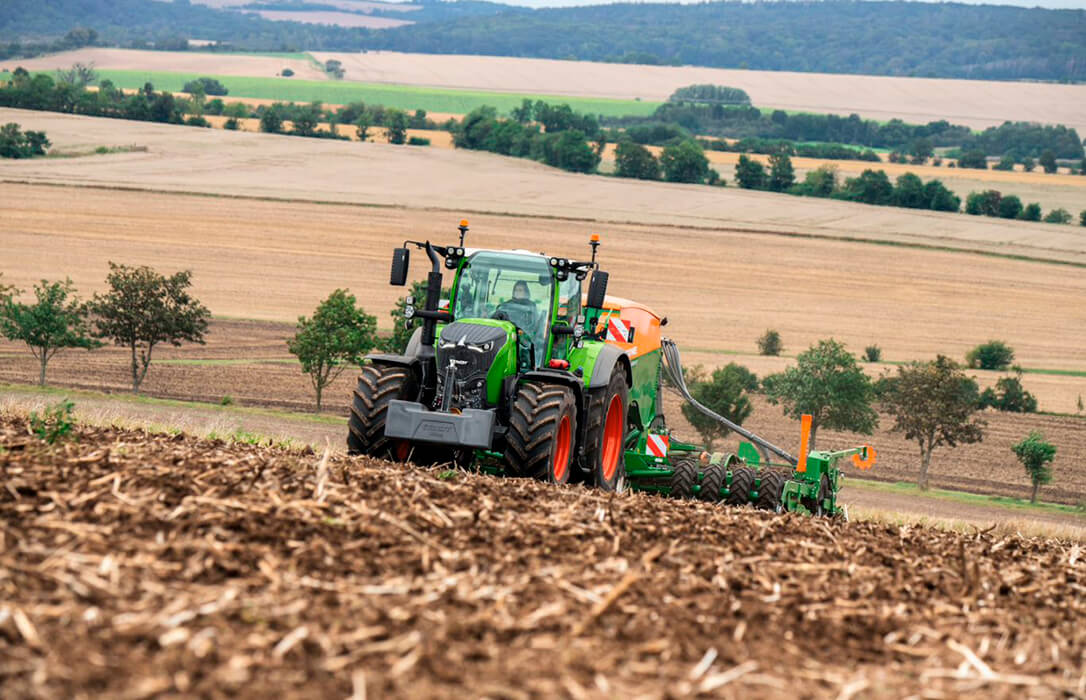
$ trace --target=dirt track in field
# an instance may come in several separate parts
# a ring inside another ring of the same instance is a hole
[[[732,697],[902,696],[920,692],[981,697],[1057,697],[1084,690],[1084,558],[1078,545],[1013,536],[961,535],[917,527],[820,521],[634,495],[615,498],[582,489],[398,467],[387,463],[110,430],[83,429],[77,443],[50,451],[28,435],[23,420],[0,419],[0,467],[8,487],[0,493],[0,657],[6,697],[193,694],[399,697],[491,696],[668,697],[701,692]]]
[[[226,395],[239,405],[276,408],[302,412],[313,411],[313,391],[294,358],[285,351],[285,339],[293,330],[286,324],[215,320],[208,336],[208,345],[161,349],[142,389],[147,396],[218,404]],[[983,443],[935,451],[931,472],[933,486],[1019,498],[1028,497],[1031,484],[1009,448],[1032,430],[1041,430],[1059,449],[1054,465],[1054,483],[1041,489],[1042,499],[1074,505],[1086,501],[1086,417],[1023,415],[987,412],[988,430]],[[51,386],[124,394],[130,391],[130,377],[123,349],[103,348],[92,353],[70,352],[58,356],[50,363],[49,378]],[[850,476],[890,481],[916,482],[919,462],[916,445],[889,431],[892,424],[886,416],[875,435],[867,436],[823,430],[819,432],[819,447],[840,448],[867,443],[874,445],[879,453],[878,467],[866,475],[850,469]],[[224,436],[239,430],[322,445],[327,435],[337,451],[345,439],[343,430],[258,416],[235,417],[225,412],[201,418],[200,426]],[[780,409],[755,396],[755,410],[744,425],[786,449],[796,451],[799,437],[798,423],[783,416]],[[10,342],[0,342],[0,382],[29,385],[37,380],[37,367],[28,352]],[[343,417],[358,373],[349,369],[324,392],[326,413]],[[670,426],[684,439],[701,442],[682,415],[678,397],[665,394],[665,412]],[[136,414],[161,427],[190,425],[183,409],[154,407]],[[110,422],[113,408],[108,406],[86,414],[98,422]],[[767,372],[743,356],[726,359],[751,365],[761,377]],[[714,447],[721,451],[736,451],[735,436]],[[117,418],[123,421],[133,414],[121,406]],[[1031,374],[1023,380],[1030,389]]]

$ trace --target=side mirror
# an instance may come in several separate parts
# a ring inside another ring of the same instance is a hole
[[[607,272],[598,270],[593,273],[588,292],[586,306],[590,308],[602,308],[604,304],[609,276]]]
[[[409,265],[410,251],[406,248],[396,248],[394,251],[391,269],[390,284],[394,286],[405,286],[406,284]]]

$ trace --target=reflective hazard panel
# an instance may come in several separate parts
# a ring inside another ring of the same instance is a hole
[[[630,327],[628,323],[615,316],[611,316],[607,322],[606,341],[614,343],[630,343]]]
[[[660,458],[666,458],[669,447],[669,437],[665,435],[650,434],[647,435],[646,451],[648,455]]]

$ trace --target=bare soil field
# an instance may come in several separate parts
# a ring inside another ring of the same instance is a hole
[[[326,11],[293,11],[271,10],[256,10],[255,13],[266,19],[274,21],[289,21],[315,24],[332,25],[344,27],[363,27],[379,29],[408,25],[413,22],[398,19],[346,12]]]
[[[149,51],[108,48],[85,48],[32,59],[11,59],[0,62],[0,69],[13,70],[20,65],[30,71],[51,71],[70,68],[75,63],[93,64],[95,68],[106,70],[166,71],[172,72],[238,76],[275,77],[283,68],[291,68],[298,79],[313,80],[327,80],[327,75],[307,60],[283,57],[186,52]]]
[[[51,450],[29,435],[22,418],[0,418],[0,465],[7,487],[0,495],[0,645],[5,696],[15,698],[97,695],[236,694],[243,696],[433,697],[478,696],[669,697],[699,693],[768,697],[903,696],[922,692],[987,698],[1058,697],[1084,692],[1083,559],[1078,544],[990,533],[960,534],[883,524],[826,522],[633,495],[613,497],[580,489],[399,467],[389,463],[118,430],[82,428],[76,442]]]
[[[145,144],[149,151],[87,158],[0,162],[0,180],[114,186],[143,189],[342,202],[360,204],[565,218],[598,222],[636,222],[640,224],[693,227],[718,230],[771,232],[926,244],[1086,262],[1086,228],[1014,221],[804,198],[726,188],[644,182],[563,172],[537,163],[485,153],[325,141],[292,137],[141,123],[0,108],[0,120],[21,123],[24,129],[42,129],[61,150],[93,149],[102,145]]]
[[[664,101],[679,86],[709,83],[744,89],[758,107],[842,114],[857,113],[864,117],[879,120],[898,119],[919,123],[943,119],[977,128],[999,125],[1007,119],[1064,124],[1086,134],[1086,85],[1072,85],[718,69],[689,66],[669,67],[504,57],[410,54],[382,51],[353,54],[314,53],[321,62],[331,58],[342,61],[350,79],[359,81],[498,91]]]
[[[294,332],[291,324],[217,319],[212,323],[207,346],[160,347],[142,390],[147,396],[218,404],[226,396],[237,405],[313,411],[313,389],[294,358],[286,351],[286,339]],[[1009,448],[1032,430],[1040,430],[1059,450],[1054,464],[1054,482],[1042,490],[1042,499],[1075,505],[1086,500],[1086,417],[984,413],[989,428],[982,443],[935,451],[931,471],[934,486],[1012,497],[1028,497],[1031,484]],[[131,390],[127,356],[122,348],[107,347],[88,353],[83,351],[62,353],[49,364],[50,386],[124,394]],[[892,419],[883,415],[879,430],[872,437],[826,430],[819,431],[819,446],[836,449],[867,443],[875,446],[879,456],[878,466],[866,475],[850,469],[850,476],[889,481],[916,481],[919,463],[917,446],[891,431]],[[794,452],[799,441],[799,424],[760,397],[755,397],[755,409],[745,426]],[[0,342],[0,383],[32,384],[37,381],[37,365],[25,348],[5,341]],[[241,429],[286,438],[292,434],[313,443],[312,426],[235,425],[225,415],[216,430],[222,435]],[[358,372],[348,369],[325,393],[327,414],[344,417]],[[669,425],[683,438],[700,443],[698,435],[683,418],[678,397],[666,394],[665,409]],[[768,372],[756,357],[740,356],[725,358],[752,368],[762,377]],[[186,425],[183,419],[168,409],[156,422],[160,425]],[[332,445],[339,450],[345,438],[345,428],[332,435]],[[735,452],[736,444],[734,436],[714,449]],[[1037,391],[1043,408],[1051,401],[1045,391]],[[1023,380],[1028,389],[1037,390],[1031,374]],[[995,373],[980,373],[984,384],[994,379]],[[780,359],[777,371],[792,361]],[[692,364],[690,354],[684,353],[684,363]]]

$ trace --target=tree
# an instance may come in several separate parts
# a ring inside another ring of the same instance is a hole
[[[45,132],[33,131],[22,132],[18,123],[8,123],[0,128],[0,158],[22,159],[45,155],[47,150],[51,144],[47,138]]]
[[[940,355],[935,361],[913,363],[898,368],[896,376],[884,378],[880,383],[883,407],[896,420],[892,431],[904,432],[906,439],[916,441],[920,448],[921,465],[918,483],[921,489],[928,489],[928,476],[932,452],[936,447],[979,442],[983,437],[984,421],[974,416],[978,408],[979,391],[975,380],[969,377],[950,359]]]
[[[298,357],[304,373],[308,374],[315,390],[317,411],[321,411],[323,390],[350,365],[360,365],[366,352],[373,348],[376,342],[376,318],[367,314],[356,306],[356,298],[345,289],[336,289],[329,297],[320,303],[311,318],[299,317],[296,334],[286,342],[290,352]]]
[[[783,349],[779,332],[769,328],[756,342],[759,350],[759,354],[767,356],[779,356]]]
[[[878,205],[887,205],[893,203],[894,189],[885,171],[879,170],[865,169],[859,177],[847,179],[841,191],[840,196],[849,200]]]
[[[707,408],[739,425],[750,415],[753,409],[748,393],[757,389],[757,377],[746,368],[730,362],[727,366],[714,370],[708,382],[700,378],[700,368],[695,368],[693,376],[687,383],[694,398]],[[706,445],[706,450],[711,451],[715,440],[726,436],[731,431],[717,421],[706,416],[689,404],[685,403],[681,406],[683,415],[699,433]]]
[[[1046,149],[1040,157],[1038,161],[1044,170],[1045,173],[1049,174],[1056,173],[1058,169],[1055,153],[1051,149]]]
[[[1036,165],[1035,161],[1032,157],[1026,156],[1028,157],[1023,158],[1023,168],[1025,172],[1031,172],[1035,169]]]
[[[837,188],[837,166],[832,164],[825,164],[815,169],[807,172],[804,182],[796,187],[793,191],[803,196],[824,197],[830,197]]]
[[[975,215],[998,216],[1000,209],[1000,203],[1002,199],[1001,192],[994,190],[988,190],[981,192],[971,192],[967,197],[965,210],[967,214]]]
[[[283,118],[277,105],[272,105],[263,112],[260,119],[260,130],[266,133],[281,133],[283,125]]]
[[[958,212],[960,208],[961,200],[938,179],[934,179],[925,184],[924,188],[925,198],[928,202],[928,208],[938,211],[947,211]]]
[[[1019,216],[1020,220],[1031,221],[1041,221],[1042,211],[1039,203],[1031,203],[1026,205]]]
[[[554,152],[555,160],[551,164],[571,172],[590,173],[599,165],[600,157],[594,149],[589,145],[583,132],[573,129],[560,131],[555,135],[548,134],[549,138],[557,137],[554,146]]]
[[[893,196],[894,204],[899,207],[919,209],[929,209],[930,201],[926,194],[923,181],[916,175],[912,173],[905,173],[897,178]]]
[[[1008,368],[1014,360],[1015,355],[1013,349],[1001,340],[989,340],[988,342],[975,347],[966,354],[966,363],[970,368],[988,370],[1003,370]]]
[[[798,419],[806,413],[812,416],[810,444],[814,449],[817,432],[820,427],[870,434],[878,423],[878,415],[870,405],[875,395],[871,381],[843,345],[832,339],[822,340],[797,357],[797,365],[765,378],[763,385],[769,402],[783,405],[785,415]]]
[[[1045,441],[1043,434],[1038,431],[1031,431],[1030,435],[1012,446],[1012,450],[1022,464],[1033,485],[1031,503],[1036,503],[1040,486],[1051,482],[1052,476],[1050,465],[1054,458],[1057,450],[1055,446]]]
[[[932,140],[926,137],[921,137],[913,141],[909,149],[912,156],[912,164],[922,164],[934,155],[934,150]]]
[[[84,64],[77,61],[70,69],[57,71],[57,81],[76,86],[81,89],[98,81],[98,75],[94,68],[93,62],[89,64]]]
[[[759,161],[749,158],[745,154],[739,156],[738,162],[736,167],[735,178],[737,183],[741,188],[750,189],[765,189],[767,177],[764,167]]]
[[[1011,154],[1005,154],[1001,159],[997,165],[993,166],[993,170],[1006,171],[1013,171],[1016,162],[1015,157]]]
[[[1081,227],[1082,226],[1086,226],[1086,210],[1081,210],[1080,213],[1079,218]]]
[[[216,96],[226,96],[229,91],[219,80],[208,77],[201,77],[185,83],[181,91],[185,93],[193,94],[198,91],[205,95]]]
[[[624,139],[618,143],[615,150],[616,174],[620,177],[648,180],[658,180],[660,176],[660,166],[658,161],[647,148],[628,139]]]
[[[664,177],[668,182],[689,183],[703,183],[709,175],[709,164],[702,147],[692,140],[685,140],[677,144],[665,147],[660,158],[660,163],[664,173]]]
[[[177,347],[186,341],[203,344],[210,317],[209,310],[189,294],[192,271],[180,271],[168,277],[160,274],[147,266],[131,267],[110,262],[110,272],[107,277],[108,293],[95,294],[89,308],[95,319],[96,334],[130,350],[133,393],[137,393],[148,371],[155,346],[165,342]]]
[[[1023,210],[1023,206],[1020,198],[1014,195],[1009,195],[1001,199],[999,206],[999,217],[1009,219],[1014,219],[1019,218]]]
[[[783,192],[787,190],[794,184],[795,180],[794,170],[789,155],[779,152],[769,156],[770,173],[769,174],[768,186],[771,191],[778,192]]]
[[[320,108],[316,105],[312,105],[307,108],[302,108],[295,114],[293,119],[292,134],[305,137],[311,137],[316,134],[322,115]]]
[[[1068,224],[1070,223],[1072,219],[1070,213],[1066,210],[1062,208],[1052,209],[1043,219],[1045,223]]]
[[[70,348],[92,349],[102,345],[90,336],[87,321],[87,306],[75,297],[72,283],[70,279],[61,282],[50,282],[43,280],[33,289],[37,300],[35,304],[18,303],[11,297],[0,294],[0,330],[9,340],[25,342],[30,352],[40,363],[39,385],[45,386],[47,365],[50,359],[63,350]]]
[[[356,133],[360,141],[363,142],[367,141],[369,137],[369,129],[372,125],[372,118],[368,112],[363,111],[355,123],[356,127]]]
[[[4,273],[0,272],[0,304],[11,298],[15,294],[19,292],[14,285],[5,284],[2,279]]]
[[[974,150],[962,153],[958,160],[958,168],[987,169],[987,160],[984,152],[980,150]]]
[[[408,124],[408,116],[404,111],[397,109],[389,109],[386,116],[387,137],[390,144],[403,145],[406,141],[406,136]]]

